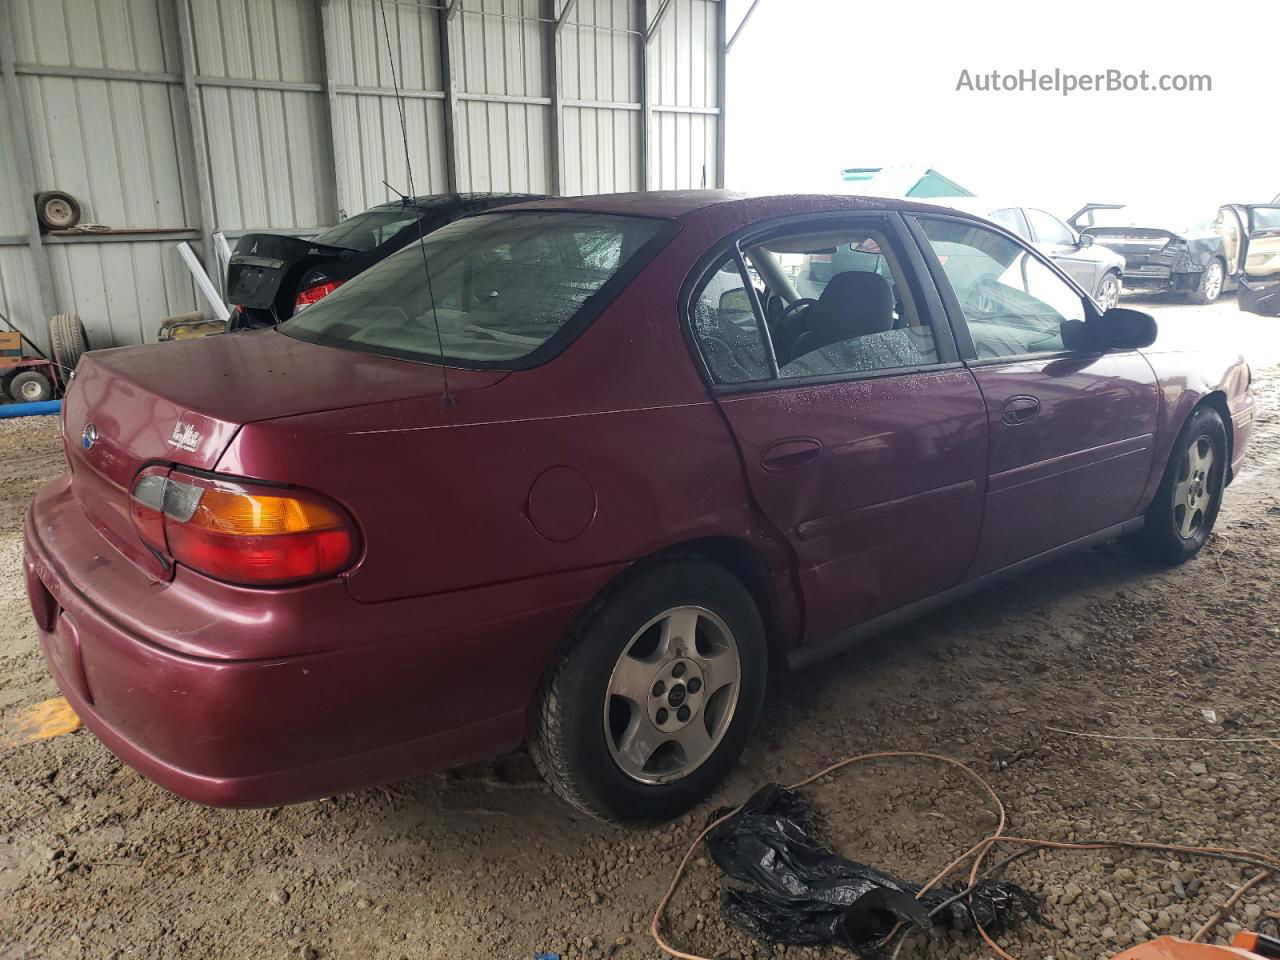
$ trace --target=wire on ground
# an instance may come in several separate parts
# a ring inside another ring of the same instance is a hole
[[[801,789],[854,764],[887,759],[920,759],[943,763],[958,769],[983,790],[994,804],[997,814],[997,826],[992,834],[968,848],[921,888],[918,898],[966,863],[970,863],[966,887],[950,903],[962,896],[971,896],[978,881],[997,872],[1019,857],[1039,849],[1052,849],[1076,851],[1114,849],[1157,851],[1187,856],[1212,858],[1257,866],[1261,872],[1239,887],[1212,918],[1194,935],[1194,941],[1204,937],[1221,922],[1245,893],[1268,878],[1273,871],[1280,872],[1280,858],[1244,849],[1209,847],[1137,841],[1094,840],[1070,842],[1008,836],[1004,833],[1007,822],[1006,810],[996,791],[987,780],[962,761],[942,755],[912,751],[882,751],[843,759],[802,780],[790,785],[790,789]],[[685,875],[690,860],[710,832],[743,809],[739,805],[711,822],[694,839],[678,865],[669,887],[657,905],[651,922],[650,933],[657,945],[677,960],[713,960],[704,956],[679,950],[662,936],[662,919]],[[989,853],[1000,844],[1018,845],[1027,848],[984,871],[982,867]],[[974,921],[981,938],[1002,960],[1017,960],[992,939],[975,914]],[[902,932],[893,956],[900,950],[908,934],[900,923],[884,939],[885,946]],[[1083,734],[1106,739],[1110,737]]]

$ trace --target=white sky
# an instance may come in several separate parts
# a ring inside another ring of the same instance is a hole
[[[1085,201],[1204,208],[1207,219],[1226,202],[1267,202],[1280,191],[1280,107],[1276,95],[1280,5],[1271,0],[1248,0],[1223,6],[1178,0],[1136,3],[1090,0],[1051,4],[1029,0],[970,0],[964,4],[872,0],[763,0],[728,57],[727,183],[730,188],[755,192],[854,192],[839,179],[843,167],[926,164],[982,196],[1041,206],[1066,217]],[[1115,68],[1129,72],[1211,74],[1212,93],[994,93],[956,92],[959,74],[1034,68],[1089,73]],[[727,0],[731,34],[750,0]]]

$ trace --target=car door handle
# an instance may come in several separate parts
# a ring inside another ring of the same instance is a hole
[[[1015,396],[1004,403],[1002,415],[1003,422],[1009,425],[1016,425],[1024,423],[1037,416],[1040,411],[1040,403],[1037,398],[1030,396]]]
[[[816,461],[822,454],[822,445],[818,440],[807,438],[792,438],[776,442],[767,448],[761,456],[762,467],[766,470],[775,472],[796,469]]]

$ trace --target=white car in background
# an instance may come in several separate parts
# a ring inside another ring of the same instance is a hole
[[[1122,290],[1122,279],[1125,263],[1123,256],[1095,242],[1091,236],[1080,234],[1055,216],[1039,208],[1000,203],[977,197],[933,198],[934,203],[981,216],[1008,230],[1035,247],[1055,263],[1098,303],[1104,311],[1118,304]]]

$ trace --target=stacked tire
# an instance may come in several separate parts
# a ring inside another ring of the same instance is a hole
[[[87,331],[77,314],[58,314],[51,319],[49,325],[50,338],[54,360],[65,374],[74,370],[82,355],[89,350]]]

